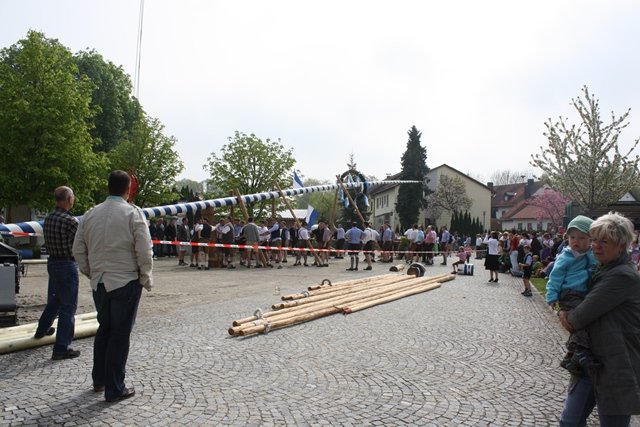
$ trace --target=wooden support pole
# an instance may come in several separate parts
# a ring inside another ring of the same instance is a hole
[[[246,206],[244,203],[244,201],[240,192],[237,188],[235,192],[238,202],[238,204],[243,214],[245,222],[246,221],[247,221],[249,217],[248,210],[247,212]]]
[[[344,194],[346,194],[346,195],[353,206],[356,213],[360,219],[364,227],[365,220],[360,211],[357,205],[345,187],[341,177],[338,174],[336,177],[338,181],[339,184],[343,190]]]
[[[282,199],[286,206],[289,210],[296,223],[301,227],[302,226],[289,202],[286,198],[282,190],[278,184],[274,182],[274,185],[278,191]],[[321,261],[315,249],[311,243],[310,239],[306,241],[309,248],[312,254],[317,265],[321,267]]]

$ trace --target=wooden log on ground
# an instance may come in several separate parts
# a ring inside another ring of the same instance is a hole
[[[369,281],[377,279],[375,278],[387,277],[391,277],[396,275],[388,274],[385,274],[355,279],[334,283],[330,285],[322,285],[324,284],[308,286],[307,291],[313,291],[323,289],[329,289],[333,287],[346,285],[354,283],[366,282]]]
[[[409,289],[405,291],[383,297],[376,300],[358,303],[343,307],[343,310],[346,312],[351,313],[375,306],[376,305],[383,304],[389,302],[419,293],[438,288],[442,285],[439,281],[438,283],[429,284],[423,287],[414,289]]]
[[[312,296],[324,295],[331,294],[361,287],[370,287],[382,282],[396,278],[400,279],[408,276],[389,275],[391,276],[381,276],[371,280],[340,285],[341,286],[335,285],[331,287],[324,287],[320,289],[294,294],[290,294],[286,296],[287,298],[282,297],[282,301],[292,301],[305,298]]]
[[[394,272],[398,272],[404,270],[405,266],[405,264],[403,263],[392,266],[391,266],[389,270],[390,271]]]
[[[240,330],[238,335],[245,336],[290,326],[329,315],[341,312],[345,312],[345,307],[352,312],[354,311],[350,309],[348,304],[342,306],[336,305],[308,313],[301,314],[297,316],[265,322],[265,323]],[[402,292],[398,292],[393,296],[393,294],[382,297],[372,299],[366,302],[375,305],[390,301],[394,298],[398,299],[406,296],[428,291],[440,287],[440,283],[435,282],[422,285]],[[372,302],[377,300],[377,303]]]
[[[372,285],[366,284],[368,286],[360,286],[353,288],[348,287],[343,289],[337,289],[332,292],[328,292],[290,301],[283,302],[272,305],[272,309],[277,310],[308,304],[341,295],[373,292],[380,287],[392,286],[407,280],[411,280],[412,276],[400,276],[392,278],[386,279],[384,281]]]
[[[260,317],[271,317],[275,315],[281,315],[281,314],[294,312],[297,310],[301,309],[301,305],[297,305],[287,308],[283,308],[276,311],[272,311],[260,314]],[[240,326],[243,324],[253,322],[259,319],[259,316],[254,315],[248,317],[236,320],[232,322],[232,326],[229,330],[230,335],[233,328]],[[388,278],[403,278],[405,279],[400,281],[408,280],[414,280],[416,277],[408,276],[389,275],[378,276],[381,278],[379,279]],[[436,281],[440,278],[444,278],[450,276],[447,274],[440,275],[429,277],[424,277],[420,279],[427,280]],[[330,302],[335,300],[330,300],[325,300]]]
[[[55,335],[48,336],[38,339],[33,338],[33,334],[29,334],[31,335],[7,337],[7,339],[0,340],[0,354],[3,354],[16,351],[52,344],[55,342]],[[98,328],[98,323],[96,319],[83,321],[75,327],[74,339],[76,339],[93,336],[95,335]]]
[[[29,334],[33,335],[37,328],[38,323],[36,322],[26,324],[10,327],[0,329],[0,341],[5,337],[18,335],[23,334]],[[88,313],[80,314],[75,316],[75,320],[76,324],[80,323],[84,321],[89,320],[96,319],[97,315],[96,311]],[[57,318],[53,324],[55,328],[57,325]]]
[[[313,304],[265,313],[263,318],[231,327],[228,331],[230,335],[242,335],[243,330],[267,324],[271,324],[278,321],[312,313],[322,311],[327,308],[362,302],[383,297],[391,294],[426,285],[454,279],[454,275],[444,275],[447,277],[431,278],[414,278],[409,282],[405,282],[403,286],[386,289],[382,289],[377,293],[353,294],[344,296],[337,296],[334,298],[321,301]]]

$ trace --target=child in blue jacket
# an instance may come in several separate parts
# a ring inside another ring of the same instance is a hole
[[[568,244],[556,258],[554,265],[549,277],[546,288],[546,301],[553,309],[557,303],[561,310],[571,310],[581,303],[588,291],[588,286],[593,269],[597,263],[590,247],[589,230],[593,220],[579,214],[569,224],[567,230]],[[591,354],[588,334],[582,329],[571,334],[567,343],[567,353],[561,363],[562,367],[573,373],[580,374],[586,369],[598,365]]]

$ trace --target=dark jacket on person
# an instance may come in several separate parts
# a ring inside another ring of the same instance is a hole
[[[568,318],[575,330],[584,328],[589,333],[593,355],[603,365],[591,373],[599,412],[606,415],[627,414],[640,414],[640,276],[637,269],[633,264],[629,254],[625,253],[616,261],[602,267],[597,268],[593,275],[590,290],[582,303],[569,313]]]

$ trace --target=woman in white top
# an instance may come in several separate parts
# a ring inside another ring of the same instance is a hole
[[[484,265],[486,269],[490,271],[490,278],[489,282],[493,282],[498,283],[499,257],[500,245],[498,232],[493,231],[490,236],[488,235],[486,236],[483,243],[487,245],[487,254]]]

